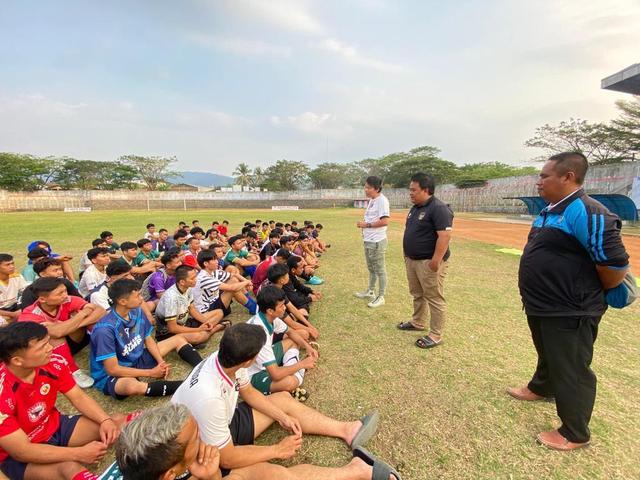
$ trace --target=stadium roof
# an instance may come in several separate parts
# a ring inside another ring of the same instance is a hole
[[[640,63],[637,63],[629,67],[628,67],[621,71],[601,80],[601,88],[616,91],[638,95],[640,95]]]

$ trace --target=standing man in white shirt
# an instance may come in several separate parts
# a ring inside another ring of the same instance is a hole
[[[386,232],[390,214],[389,200],[381,193],[382,187],[382,179],[376,176],[369,176],[365,182],[364,190],[369,202],[364,215],[364,221],[357,222],[357,227],[362,229],[365,257],[369,275],[369,285],[366,291],[354,293],[356,297],[371,300],[367,305],[371,308],[376,308],[385,304],[384,296],[387,282],[385,260],[385,254],[387,246],[387,239]],[[378,285],[378,295],[375,294],[376,281]]]

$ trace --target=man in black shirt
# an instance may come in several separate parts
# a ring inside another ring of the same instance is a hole
[[[426,349],[434,347],[442,343],[443,328],[446,320],[446,302],[444,296],[444,285],[450,253],[449,248],[453,218],[453,213],[448,206],[434,196],[435,184],[433,177],[422,173],[416,173],[411,179],[409,190],[410,198],[414,205],[408,213],[403,240],[403,249],[409,289],[413,298],[414,310],[412,320],[398,324],[399,329],[409,331],[424,331],[426,315],[430,314],[429,333],[416,341],[416,346]]]

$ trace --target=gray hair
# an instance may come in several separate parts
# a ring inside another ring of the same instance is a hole
[[[116,444],[116,459],[124,478],[156,478],[182,460],[184,456],[185,445],[180,445],[177,441],[178,436],[192,415],[185,405],[169,403],[162,406],[148,410],[125,426],[122,431]]]

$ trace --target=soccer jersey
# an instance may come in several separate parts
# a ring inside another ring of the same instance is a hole
[[[232,250],[234,249],[229,249],[224,258],[225,261],[229,264],[233,264],[236,258],[247,258],[249,254],[248,250],[242,249],[238,252],[237,253]]]
[[[266,369],[266,367],[277,363],[273,349],[273,335],[283,333],[288,330],[288,326],[279,318],[275,318],[272,325],[263,313],[259,312],[247,321],[248,324],[260,326],[264,330],[267,340],[256,357],[254,362],[248,369],[249,377]]]
[[[0,281],[0,310],[10,310],[15,307],[19,300],[22,291],[28,286],[28,282],[19,274],[16,273],[11,275],[6,283]],[[0,316],[0,326],[9,321],[9,317]]]
[[[29,284],[35,281],[38,277],[38,276],[35,272],[33,266],[33,264],[29,263],[21,270],[21,274],[25,281]]]
[[[268,270],[270,266],[276,263],[276,260],[270,256],[258,265],[254,274],[252,278],[253,291],[256,296],[261,285],[267,278]]]
[[[49,440],[58,429],[61,415],[55,406],[58,392],[66,393],[76,385],[64,359],[58,355],[52,354],[49,363],[35,369],[35,376],[32,383],[25,382],[14,375],[4,364],[0,364],[0,437],[6,436],[21,428],[32,443],[43,443]],[[0,448],[0,462],[4,461],[8,456],[7,452]]]
[[[220,294],[220,285],[229,279],[230,275],[227,271],[215,270],[211,274],[203,269],[198,273],[196,286],[192,290],[194,300],[196,307],[200,312],[204,312],[208,311],[210,307],[218,298]]]
[[[145,351],[145,339],[153,333],[153,327],[139,307],[130,311],[128,320],[122,317],[113,309],[96,324],[91,335],[91,345],[90,364],[91,374],[95,381],[94,386],[101,391],[109,377],[104,367],[104,360],[113,357],[117,357],[118,364],[124,367],[131,367],[136,364]]]
[[[71,315],[82,310],[87,303],[85,300],[79,297],[72,296],[68,296],[66,300],[59,306],[55,315],[50,315],[49,313],[42,309],[39,301],[24,309],[18,319],[18,321],[33,321],[38,323],[49,322],[61,322],[69,320]]]
[[[177,285],[172,285],[163,295],[160,299],[155,311],[159,326],[159,333],[165,333],[167,330],[167,322],[174,321],[183,326],[189,317],[189,307],[193,302],[193,296],[191,287],[183,293],[179,291]]]
[[[201,439],[204,443],[213,445],[220,449],[224,448],[232,439],[229,427],[237,406],[239,390],[249,385],[250,379],[246,369],[239,369],[233,380],[226,375],[219,364],[217,351],[194,368],[190,375],[186,378],[172,397],[171,403],[186,405],[197,422]]]
[[[108,287],[106,283],[103,283],[98,289],[91,293],[89,299],[90,303],[97,305],[107,310],[111,308],[109,301],[108,292]]]
[[[85,271],[80,281],[78,286],[78,290],[83,298],[85,298],[97,287],[106,281],[107,276],[105,271],[99,271],[96,266],[92,264]]]
[[[183,259],[183,265],[187,265],[192,267],[195,268],[200,268],[197,261],[197,256],[201,250],[195,253],[188,249]]]
[[[149,254],[145,254],[143,251],[139,251],[139,252],[133,261],[133,265],[140,266],[150,261],[154,261],[158,259],[160,255],[158,251],[154,250],[150,250]]]
[[[169,275],[164,268],[163,268],[155,272],[145,279],[143,286],[147,288],[142,293],[144,300],[150,300],[154,301],[158,299],[158,294],[164,294],[165,291],[175,284],[175,275]]]

